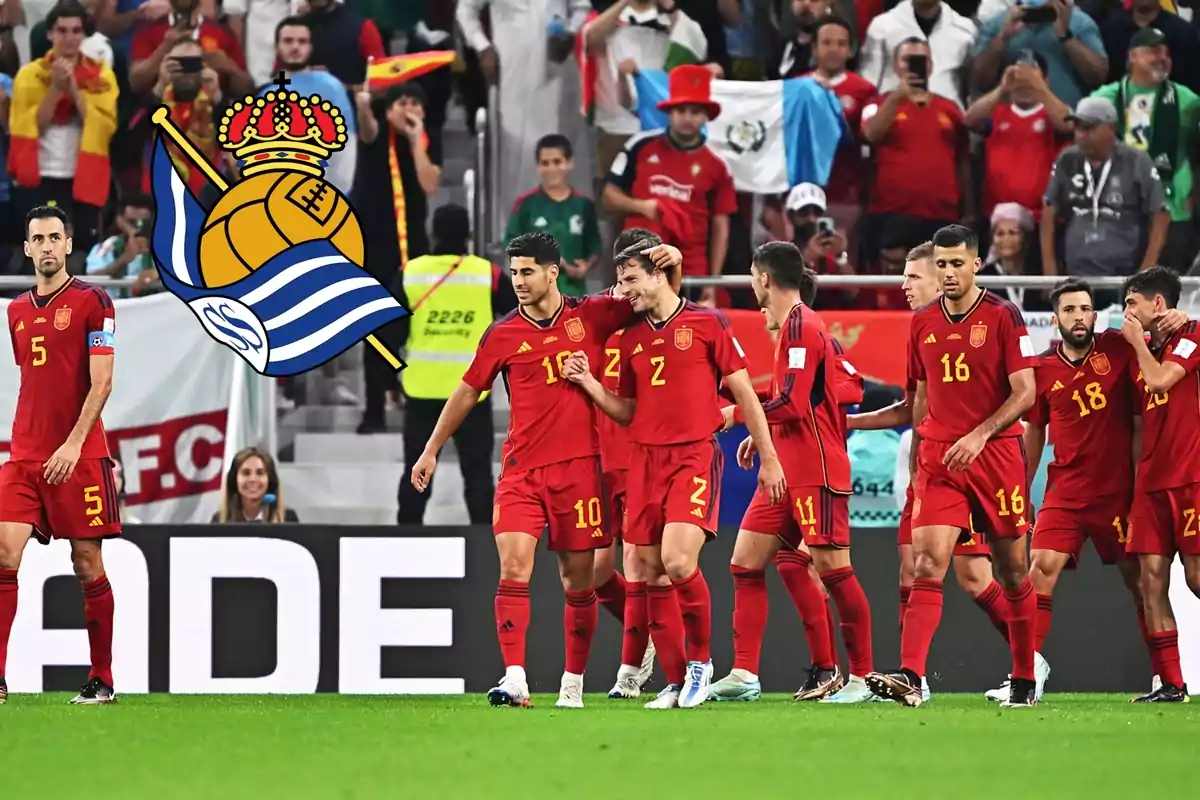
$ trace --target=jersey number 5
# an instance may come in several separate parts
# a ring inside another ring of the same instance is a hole
[[[84,500],[89,506],[84,513],[88,516],[98,516],[103,510],[103,504],[100,492],[100,487],[97,485],[85,487],[84,492]]]
[[[40,366],[46,363],[46,351],[42,344],[45,338],[44,336],[35,336],[30,341],[31,349],[34,355],[32,366]]]

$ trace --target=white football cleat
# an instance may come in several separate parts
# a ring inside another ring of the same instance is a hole
[[[711,660],[703,662],[695,661],[688,663],[683,689],[680,695],[678,704],[680,708],[692,708],[700,706],[707,700],[713,672],[713,666]]]
[[[608,694],[609,699],[636,699],[641,694],[641,685],[639,681],[640,672],[638,667],[622,664],[619,668],[616,682]]]
[[[583,708],[583,676],[569,673],[564,673],[561,679],[559,697],[555,705],[559,708]]]
[[[1051,672],[1050,666],[1045,658],[1039,652],[1035,652],[1034,657],[1035,687],[1035,700],[1040,702],[1044,693],[1044,689]]]
[[[1151,693],[1157,693],[1162,686],[1162,681],[1160,675],[1154,675],[1152,681],[1152,686]]]
[[[646,703],[644,707],[648,709],[673,709],[679,707],[679,698],[682,686],[678,684],[671,684],[666,687],[659,693],[655,699]]]
[[[643,657],[641,665],[637,675],[637,683],[639,690],[645,688],[653,675],[656,655],[656,649],[652,640],[648,640],[647,647]]]
[[[527,682],[523,668],[519,667],[510,667],[499,684],[488,692],[489,703],[493,706],[530,707],[530,696]]]

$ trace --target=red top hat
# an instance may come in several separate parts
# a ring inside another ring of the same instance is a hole
[[[669,98],[658,103],[657,108],[663,111],[683,105],[699,105],[704,107],[710,120],[720,115],[721,105],[711,100],[711,83],[714,75],[708,68],[700,65],[681,65],[672,70],[669,75]]]

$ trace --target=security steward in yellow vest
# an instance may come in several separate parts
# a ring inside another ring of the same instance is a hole
[[[510,280],[502,280],[499,269],[482,257],[466,255],[470,232],[469,212],[461,206],[450,204],[436,209],[432,222],[432,254],[408,261],[403,272],[403,301],[412,314],[401,321],[408,323],[406,365],[400,376],[406,400],[403,435],[405,464],[398,491],[398,524],[421,525],[430,492],[418,493],[407,477],[430,437],[446,401],[461,380],[473,358],[480,340],[493,320],[517,307]],[[494,487],[492,471],[494,432],[491,400],[486,392],[453,437],[463,478],[465,499],[471,525],[487,525],[491,522]]]

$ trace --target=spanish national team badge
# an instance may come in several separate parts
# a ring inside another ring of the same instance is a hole
[[[686,350],[691,347],[693,340],[693,331],[689,328],[680,328],[675,331],[674,338],[675,347],[680,350]]]
[[[55,329],[60,331],[64,331],[69,327],[71,319],[71,310],[68,306],[56,310],[54,315],[53,322]]]
[[[1093,369],[1096,374],[1101,376],[1109,374],[1111,367],[1110,363],[1105,353],[1099,353],[1092,356],[1089,360]]]
[[[362,268],[366,257],[363,233],[349,200],[324,178],[329,158],[349,142],[348,124],[335,104],[316,94],[304,96],[287,88],[289,82],[281,72],[273,89],[232,102],[219,121],[217,143],[235,157],[241,178],[230,186],[171,119],[168,107],[160,105],[150,116],[158,131],[152,152],[151,183],[156,212],[150,247],[164,287],[187,305],[210,336],[236,353],[260,374],[275,377],[298,375],[320,366],[364,339],[397,371],[405,366],[372,332],[409,313],[386,287]],[[220,194],[211,209],[204,208],[196,197],[209,186]],[[189,181],[181,174],[175,158],[187,173],[199,171]]]
[[[971,346],[977,348],[981,347],[986,343],[987,337],[987,328],[986,324],[979,323],[972,325],[970,331],[969,342]]]
[[[564,325],[566,334],[571,341],[577,342],[582,341],[585,337],[586,333],[584,324],[582,320],[578,318],[571,318],[566,321]]]

